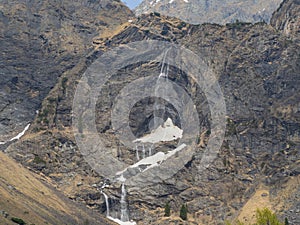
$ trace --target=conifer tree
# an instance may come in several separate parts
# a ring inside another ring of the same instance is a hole
[[[184,204],[183,204],[180,210],[180,218],[184,220],[187,220],[187,211],[188,213],[187,206]]]
[[[170,217],[170,206],[168,202],[167,202],[165,206],[165,211],[164,209],[165,215],[163,216],[167,217]]]

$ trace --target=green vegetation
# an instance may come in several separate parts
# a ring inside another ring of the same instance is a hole
[[[211,130],[209,128],[206,132],[207,137],[208,136],[211,135]]]
[[[180,210],[180,218],[184,220],[187,220],[187,214],[188,212],[187,205],[183,204]]]
[[[271,212],[269,209],[265,208],[261,210],[259,209],[257,209],[256,214],[256,221],[254,225],[285,225],[289,224],[286,218],[285,223],[280,222],[276,214]],[[239,221],[238,221],[234,223],[234,225],[242,225],[246,225],[246,224]],[[225,225],[233,225],[233,224],[229,222],[225,222]]]
[[[170,217],[171,213],[170,212],[170,206],[168,202],[167,202],[165,206],[164,212],[165,212],[164,216],[166,217]]]
[[[285,219],[285,223],[283,224],[288,225],[289,225],[288,219],[286,217]]]
[[[160,17],[160,13],[158,12],[154,12],[154,15]]]
[[[33,161],[32,162],[36,164],[46,164],[46,161],[45,161],[38,156],[36,155]]]
[[[258,209],[256,213],[257,225],[284,225],[278,219],[275,213],[273,213],[268,209],[267,208],[260,210]]]
[[[13,221],[13,222],[18,224],[21,225],[26,225],[26,224],[22,219],[13,217],[12,219],[11,217],[11,221]]]
[[[186,23],[185,22],[181,22],[181,23],[177,25],[177,28],[181,30],[183,27],[186,27]]]

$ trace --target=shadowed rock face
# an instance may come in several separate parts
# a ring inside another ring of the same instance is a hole
[[[0,65],[0,72],[1,76],[0,87],[0,140],[8,139],[11,132],[21,130],[29,121],[33,120],[37,110],[41,107],[41,102],[58,81],[61,74],[72,67],[93,48],[92,44],[92,40],[95,35],[101,35],[102,31],[114,28],[118,24],[125,22],[131,13],[127,8],[118,1],[107,1],[103,0],[91,1],[87,0],[83,1],[49,1],[35,0],[23,1],[14,0],[12,1],[1,1],[0,6],[0,26],[1,30],[0,45],[1,56]]]
[[[71,122],[72,102],[77,83],[86,68],[106,51],[122,44],[148,39],[174,42],[200,54],[208,66],[212,68],[219,82],[225,98],[227,110],[227,120],[226,137],[217,158],[209,168],[199,173],[199,167],[205,144],[209,135],[210,123],[210,115],[205,96],[195,82],[183,71],[177,68],[170,68],[170,78],[184,88],[191,96],[200,114],[199,119],[203,133],[201,137],[203,143],[189,150],[188,162],[173,176],[165,180],[157,179],[154,185],[151,176],[166,178],[162,171],[155,171],[140,182],[128,184],[128,198],[131,218],[142,221],[147,224],[157,224],[160,216],[150,210],[163,207],[168,200],[175,211],[185,202],[194,217],[200,221],[207,219],[207,224],[233,217],[247,201],[258,186],[264,184],[271,190],[270,197],[276,200],[279,192],[286,182],[299,176],[299,148],[300,142],[299,87],[299,48],[296,40],[290,40],[278,30],[264,23],[250,24],[238,22],[224,26],[214,24],[190,25],[176,19],[152,14],[147,16],[143,15],[111,38],[98,43],[98,49],[82,60],[72,69],[63,74],[67,82],[58,82],[44,101],[40,112],[31,128],[31,134],[8,148],[8,153],[22,163],[49,176],[65,191],[71,198],[84,202],[91,207],[104,208],[104,200],[92,186],[93,182],[99,184],[105,179],[106,170],[101,174],[95,174],[83,159],[70,130]],[[96,123],[100,135],[105,138],[106,150],[111,151],[115,160],[120,160],[129,166],[136,161],[134,150],[122,146],[115,136],[111,124],[111,108],[120,90],[129,83],[148,74],[159,74],[161,68],[153,62],[144,62],[140,64],[133,64],[119,70],[102,89],[97,104]],[[132,111],[132,117],[136,119],[131,125],[139,137],[146,131],[151,111],[143,108],[143,102],[138,102]],[[119,206],[120,187],[118,183],[106,190],[109,194],[113,211],[117,211]],[[75,188],[71,185],[76,181],[76,176],[84,178],[86,186],[82,188]],[[281,210],[283,216],[288,215],[290,220],[297,224],[298,216],[289,216],[286,208]],[[172,147],[173,143],[157,146],[157,150],[165,151]],[[40,162],[34,161],[35,155],[44,160]],[[169,106],[169,114],[175,111]],[[106,165],[108,170],[115,165]],[[290,203],[282,199],[283,205]],[[290,1],[285,1],[282,7]],[[176,161],[171,161],[175,167]]]
[[[271,25],[275,27],[277,29],[281,31],[286,35],[298,40],[299,42],[300,30],[300,21],[299,17],[300,11],[300,1],[298,0],[286,0],[288,1],[284,1],[284,2],[273,15],[271,22]]]
[[[275,0],[271,1],[263,0],[248,0],[244,1],[234,0],[187,0],[189,1],[181,0],[144,0],[135,10],[136,14],[140,15],[144,13],[157,12],[161,13],[162,15],[171,16],[184,20],[186,22],[194,24],[213,23],[223,24],[235,22],[237,20],[244,22],[260,22],[262,21],[269,22],[272,14],[275,9],[277,9],[282,0]]]

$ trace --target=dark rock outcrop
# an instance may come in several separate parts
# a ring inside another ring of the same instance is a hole
[[[1,79],[0,84],[0,140],[3,141],[7,140],[16,132],[20,131],[35,117],[36,111],[40,109],[43,100],[54,86],[59,82],[65,82],[58,79],[62,73],[74,67],[79,61],[83,57],[93,49],[92,40],[95,36],[98,36],[113,29],[120,24],[127,21],[132,14],[120,1],[96,0],[98,1],[44,1],[40,0],[20,1],[16,0],[10,1],[6,0],[0,2],[0,26],[1,30],[0,41],[0,49],[1,53],[0,68]]]
[[[300,1],[298,0],[285,0],[278,9],[272,16],[271,25],[277,29],[281,31],[286,35],[294,39],[298,39],[299,42],[300,32],[300,18],[299,13],[300,15]]]

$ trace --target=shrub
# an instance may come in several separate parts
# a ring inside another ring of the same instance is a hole
[[[158,12],[154,12],[154,15],[160,17],[160,13]]]
[[[256,223],[253,225],[287,225],[289,224],[286,218],[285,223],[285,224],[279,221],[275,213],[272,213],[269,209],[265,208],[261,210],[259,209],[257,209],[256,214]],[[234,223],[233,224],[226,220],[225,225],[234,225],[232,224],[239,225],[245,225],[245,224],[239,221],[238,221]]]
[[[284,225],[278,219],[275,213],[272,213],[269,209],[265,208],[261,210],[257,209],[256,215],[257,225]]]
[[[163,216],[167,217],[170,217],[170,206],[168,202],[167,202],[165,206],[164,213],[165,211],[165,215]]]
[[[36,155],[35,156],[32,162],[36,164],[46,164],[46,161],[44,160],[40,157]]]
[[[286,217],[285,219],[285,223],[283,224],[288,225],[289,225],[288,219]]]
[[[26,225],[26,224],[22,219],[13,217],[12,219],[11,217],[11,221],[13,221],[13,222],[18,224],[21,225]]]
[[[177,25],[177,28],[181,30],[182,28],[186,26],[186,23],[185,22],[181,22],[181,23]]]

